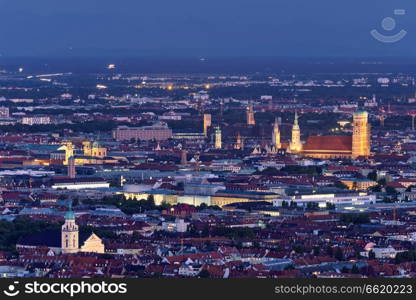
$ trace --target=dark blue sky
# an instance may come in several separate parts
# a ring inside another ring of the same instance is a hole
[[[255,57],[270,56],[415,56],[416,36],[416,0],[410,0],[209,0],[145,0],[0,0],[0,52],[4,57],[15,56],[76,55],[119,55],[205,57],[220,56],[251,56]],[[397,21],[397,27],[392,34],[404,29],[408,32],[407,37],[395,44],[380,43],[371,37],[370,30],[377,29],[382,33],[387,33],[381,26],[381,21],[390,15]],[[396,7],[406,9],[406,16],[394,16],[393,11]]]

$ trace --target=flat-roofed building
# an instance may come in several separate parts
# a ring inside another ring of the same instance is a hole
[[[297,204],[297,206],[302,207],[306,207],[310,203],[316,203],[319,207],[324,208],[326,207],[328,203],[336,206],[359,205],[365,205],[374,204],[376,201],[376,196],[365,193],[341,193],[339,194],[309,194],[297,195],[285,197],[273,200],[273,205],[280,207],[285,201],[289,206],[292,202]]]
[[[83,177],[81,178],[64,178],[54,179],[53,181],[52,188],[55,189],[62,189],[75,190],[86,189],[105,188],[109,188],[111,184],[102,178],[96,177]]]
[[[166,140],[172,138],[172,130],[165,125],[152,125],[154,126],[132,127],[122,126],[116,128],[113,132],[113,136],[115,140],[120,141],[130,140],[132,139],[148,141],[149,140]]]
[[[280,197],[278,194],[270,192],[243,191],[220,190],[215,195],[211,196],[211,205],[216,205],[220,207],[230,204],[237,203],[251,202],[255,202],[264,201],[272,203],[276,199]]]
[[[25,116],[27,117],[23,117],[21,122],[25,125],[46,125],[51,123],[51,120],[49,116]]]

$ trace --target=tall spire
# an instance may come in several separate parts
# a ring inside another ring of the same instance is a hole
[[[292,129],[292,137],[289,150],[293,153],[301,152],[302,150],[302,144],[300,138],[300,129],[298,121],[298,115],[296,110],[295,112],[295,116],[294,123]]]
[[[215,138],[214,145],[215,149],[221,149],[222,147],[222,134],[220,126],[217,126],[215,130]]]
[[[234,146],[234,149],[239,150],[242,148],[242,141],[240,133],[238,131],[236,138],[236,142]]]
[[[255,120],[253,106],[251,102],[247,108],[246,117],[247,125],[255,125]]]
[[[277,119],[276,117],[273,125],[272,136],[272,145],[274,146],[276,150],[281,148],[280,132],[279,127],[279,123]]]

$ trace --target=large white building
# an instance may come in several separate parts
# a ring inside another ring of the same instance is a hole
[[[145,140],[145,141],[154,139],[159,141],[162,140],[166,140],[172,137],[172,130],[165,125],[151,125],[153,126],[134,127],[120,126],[113,131],[113,137],[118,141],[130,140],[132,139]]]
[[[25,116],[27,117],[23,117],[21,122],[25,125],[43,125],[50,124],[51,122],[51,120],[49,116]]]
[[[110,187],[110,183],[103,179],[98,177],[85,177],[81,178],[71,178],[55,179],[52,186],[53,189],[65,189],[72,190],[91,189],[104,188],[108,188]]]
[[[376,202],[376,196],[367,194],[368,193],[361,192],[357,193],[330,194],[314,194],[298,195],[279,198],[273,200],[273,206],[282,206],[282,203],[285,202],[289,204],[292,202],[296,203],[300,207],[306,207],[310,203],[317,203],[319,207],[326,208],[327,203],[335,205],[336,207],[347,206],[352,206],[367,205],[372,204]]]

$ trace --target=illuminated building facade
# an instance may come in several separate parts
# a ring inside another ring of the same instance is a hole
[[[281,137],[280,133],[279,126],[277,119],[275,119],[275,121],[273,125],[272,138],[272,145],[275,149],[279,149],[282,148],[281,141]]]
[[[298,116],[296,111],[295,116],[295,118],[294,123],[292,129],[292,138],[290,144],[290,149],[289,149],[291,153],[298,153],[302,151],[302,145],[300,137],[301,133],[300,132],[300,128],[298,122]]]
[[[64,165],[68,165],[69,161],[70,158],[74,156],[74,147],[72,143],[73,142],[67,142],[64,146],[59,149],[65,151],[65,156]]]
[[[221,149],[222,147],[222,133],[220,127],[216,127],[215,134],[215,141],[214,145],[215,149]]]
[[[208,129],[212,124],[212,119],[211,114],[204,114],[203,117],[203,132],[206,137],[207,135]]]
[[[65,215],[65,222],[62,226],[61,232],[62,248],[62,253],[77,253],[79,250],[79,231],[78,226],[75,221],[75,216],[73,211],[69,210]]]
[[[352,147],[352,158],[356,158],[360,156],[368,157],[370,154],[370,127],[368,123],[368,113],[364,111],[357,111],[353,117],[353,124]]]
[[[364,156],[366,157],[370,155],[370,131],[368,121],[368,112],[359,111],[353,114],[353,132],[352,136],[337,135],[331,136],[312,136],[308,137],[307,141],[303,146],[302,154],[306,156],[321,159],[350,158],[356,158],[360,156]]]
[[[282,206],[284,202],[289,206],[293,201],[299,207],[307,207],[308,204],[315,203],[320,207],[325,208],[329,203],[338,207],[347,206],[353,206],[368,205],[376,202],[376,196],[361,192],[353,192],[355,193],[331,194],[312,194],[298,195],[280,198],[274,199],[273,201],[273,205],[278,207]]]
[[[246,117],[247,125],[255,125],[255,120],[253,106],[251,103],[247,108]]]
[[[244,147],[241,146],[243,146],[242,142],[242,138],[240,134],[241,133],[238,133],[236,139],[236,143],[234,145],[234,149],[239,150],[240,150]]]

